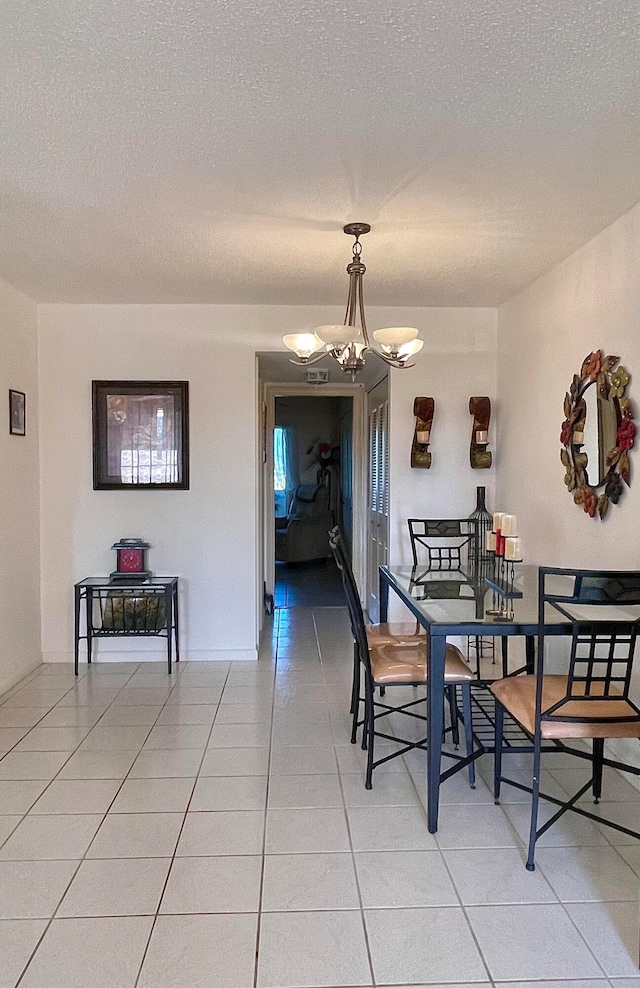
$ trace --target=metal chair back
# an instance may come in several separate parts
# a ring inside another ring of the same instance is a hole
[[[543,720],[576,723],[632,723],[640,718],[640,709],[630,700],[629,695],[637,639],[640,628],[640,572],[626,571],[592,571],[557,568],[539,568],[539,611],[536,724]],[[545,622],[550,607],[571,621],[571,645],[566,696],[545,711],[541,710],[544,667]],[[602,703],[607,700],[607,710],[591,717],[584,715],[584,702]],[[568,704],[580,700],[582,715],[571,714]]]
[[[352,632],[359,655],[367,673],[371,673],[370,666],[369,651],[365,621],[359,594],[351,566],[347,556],[343,538],[337,525],[329,533],[329,544],[332,550],[337,565],[341,573],[343,582]]]
[[[462,519],[427,519],[409,518],[408,525],[414,566],[422,566],[429,570],[462,570],[463,558],[468,567],[473,564],[475,544],[477,539],[478,525],[477,519],[468,518]]]

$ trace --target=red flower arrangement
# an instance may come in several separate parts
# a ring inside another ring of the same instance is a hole
[[[600,350],[591,353],[586,362],[586,374],[590,379],[591,381],[595,381],[598,374],[600,373],[602,364],[602,354]]]
[[[622,450],[628,450],[632,448],[634,444],[634,440],[636,432],[636,427],[633,421],[629,419],[625,419],[618,428],[617,433],[617,445]]]
[[[582,501],[583,509],[591,518],[595,517],[596,510],[598,502],[598,498],[589,486],[584,491]]]

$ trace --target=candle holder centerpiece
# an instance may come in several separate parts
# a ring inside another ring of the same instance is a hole
[[[523,596],[522,591],[515,589],[516,570],[515,563],[523,561],[523,550],[522,541],[517,535],[517,516],[499,512],[493,515],[492,531],[487,533],[487,549],[493,557],[493,564],[490,575],[485,578],[485,582],[492,590],[492,608],[486,611],[500,621],[514,621],[513,600]]]

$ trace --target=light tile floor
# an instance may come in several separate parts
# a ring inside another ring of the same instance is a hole
[[[528,818],[526,795],[513,790],[495,807],[489,787],[491,761],[480,760],[478,786],[473,792],[461,774],[443,785],[440,832],[430,836],[424,816],[424,754],[417,751],[377,769],[370,794],[363,789],[363,752],[347,743],[351,648],[345,610],[338,608],[278,610],[259,662],[181,663],[169,680],[162,664],[96,664],[75,680],[67,666],[42,666],[0,702],[0,988],[273,988],[317,986],[426,985],[581,988],[640,988],[638,917],[640,845],[585,820],[564,818],[540,843],[535,874],[524,869],[523,844]],[[606,777],[604,811],[621,820],[640,822],[640,792],[614,773]],[[545,786],[562,794],[581,786],[585,770],[565,755],[546,759]],[[527,777],[527,756],[514,756],[513,773]]]

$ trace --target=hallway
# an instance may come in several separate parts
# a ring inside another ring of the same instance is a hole
[[[345,598],[340,573],[333,559],[329,558],[325,560],[315,560],[308,563],[289,565],[279,562],[275,564],[275,583],[274,600],[276,608],[305,607],[339,607],[344,605]]]

